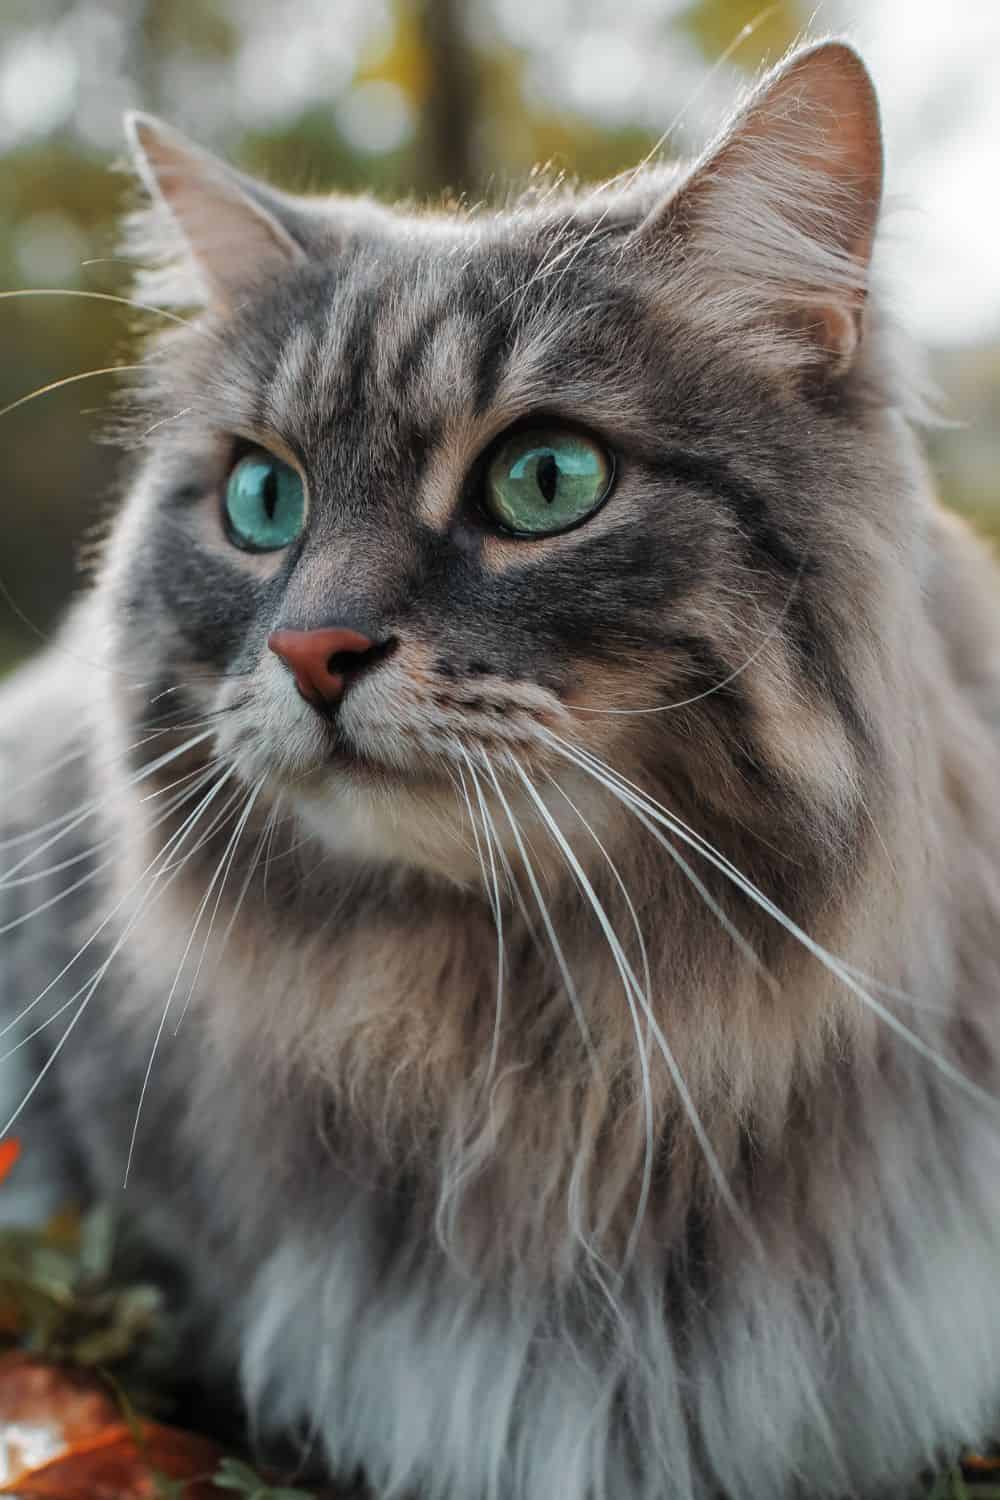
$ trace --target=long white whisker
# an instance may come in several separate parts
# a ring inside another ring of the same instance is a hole
[[[107,798],[97,798],[89,803],[56,833],[26,855],[4,872],[4,880],[8,880],[26,865],[85,821],[99,807],[105,802]],[[214,731],[206,730],[145,765],[133,779],[133,785],[145,779],[198,744],[209,738]]]
[[[119,373],[128,373],[141,371],[145,366],[135,363],[123,364],[75,373],[48,383],[16,399],[0,409],[0,419],[34,399],[61,388],[92,378]]]
[[[195,786],[173,801],[170,807],[165,810],[161,816],[152,826],[155,828],[180,807],[197,795],[212,778],[212,773],[209,773]],[[77,882],[74,886],[68,888],[57,896],[46,902],[32,912],[10,923],[5,927],[0,929],[0,933],[4,932],[46,909],[65,896],[71,893],[81,882]],[[90,982],[94,975],[91,975],[77,991],[70,1001],[63,1005],[36,1028],[25,1041],[47,1027],[67,1008],[68,1004],[79,997]],[[0,1029],[0,1037],[4,1036],[11,1030],[13,1026],[18,1025],[31,1008],[42,999],[51,987],[50,985],[36,1000],[23,1010],[7,1025]],[[64,975],[75,960],[56,977],[56,982]],[[133,891],[137,888],[143,877],[141,875],[131,890]],[[161,867],[161,871],[166,869],[166,862]],[[24,1043],[18,1043],[18,1047]],[[143,876],[148,872],[144,871]],[[79,952],[76,957],[80,956]],[[97,873],[96,869],[93,873]],[[16,1046],[13,1050],[17,1050]]]
[[[251,884],[260,863],[260,858],[266,843],[269,847],[278,818],[281,797],[279,793],[267,818],[249,862],[248,869],[227,925],[223,933],[212,974],[217,973]],[[265,856],[265,879],[266,877],[266,854]]]
[[[633,814],[652,836],[665,850],[738,949],[765,983],[773,995],[777,996],[780,986],[766,968],[753,946],[731,919],[687,860],[656,828],[638,808],[632,807]]]
[[[106,869],[114,864],[117,856],[113,854],[91,868],[81,877],[32,909],[0,926],[0,936],[20,926],[54,906],[96,878]],[[200,778],[195,786],[171,800],[150,826],[154,829],[194,795],[213,778],[214,769],[203,766],[160,789],[160,794],[166,793],[179,785],[196,777]],[[7,885],[18,886],[56,873],[92,856],[97,850],[115,841],[114,834],[83,853],[31,876],[21,877],[10,882],[0,882],[0,891]]]
[[[494,1077],[498,1060],[502,1025],[504,974],[504,943],[502,907],[497,869],[493,848],[496,832],[488,813],[482,791],[473,764],[463,751],[472,781],[482,819],[483,833],[488,855],[492,895],[491,902],[497,936],[497,962],[496,999],[493,1038],[487,1072],[487,1081]]]
[[[462,765],[458,765],[456,769],[457,773],[457,785],[463,797],[467,811],[474,844],[475,851],[487,901],[492,905],[492,895],[488,881],[485,861],[478,826],[474,816]],[[459,746],[459,752],[466,761],[468,760],[466,752]]]
[[[820,945],[751,882],[729,861],[682,821],[655,802],[627,779],[599,762],[604,775],[600,776],[573,752],[566,756],[604,782],[634,812],[640,810],[669,830],[724,874],[760,908],[769,915],[809,952],[857,998],[914,1050],[951,1081],[976,1100],[996,1110],[999,1100],[977,1085],[902,1022],[858,982],[850,968]],[[566,745],[557,735],[546,732],[551,741]]]
[[[192,931],[192,940],[214,886],[218,880],[218,890],[199,960],[174,1033],[176,1037],[189,1007],[204,963],[215,922],[240,839],[248,823],[258,796],[267,777],[263,775],[250,792],[245,808],[238,821],[220,863],[224,863],[221,880],[217,869],[196,917]],[[178,972],[178,980],[187,956],[186,950]]]
[[[624,1254],[622,1273],[630,1266],[635,1254],[648,1203],[654,1163],[654,1123],[652,1088],[648,1049],[648,1036],[643,1035],[636,1006],[638,1000],[648,1019],[652,1009],[648,961],[635,910],[619,874],[599,839],[573,804],[569,804],[600,849],[616,878],[631,911],[643,956],[646,982],[644,994],[626,958],[622,945],[593,886],[558,824],[515,758],[511,756],[511,762],[568,863],[578,885],[585,895],[602,929],[621,979],[635,1034],[640,1063],[645,1121],[645,1143],[643,1169],[638,1203]]]
[[[27,912],[21,914],[0,926],[0,936],[4,935],[31,920],[70,896],[75,892],[95,879],[106,869],[115,863],[116,856],[112,855],[91,868],[82,876]]]
[[[163,893],[184,867],[182,862],[167,880],[157,889],[166,868],[166,863],[153,875],[152,885],[142,898],[138,909],[132,916],[108,957],[98,969],[72,1018],[36,1077],[3,1127],[1,1133],[6,1135],[21,1114],[53,1065],[85,1011],[102,978],[123,946],[139,918],[148,907],[150,901]],[[138,887],[144,876],[163,860],[177,840],[190,832],[222,786],[234,772],[230,770],[224,774],[172,838],[159,852],[131,889],[85,944],[84,949]],[[34,1007],[80,956],[82,948],[47,987],[16,1018],[0,1031],[0,1036],[4,1035]]]
[[[592,1067],[599,1078],[603,1076],[600,1064],[576,987],[557,936],[516,820],[491,764],[484,753],[480,752],[483,756],[484,766],[503,809],[523,864],[524,870],[553,952]]]
[[[115,835],[111,834],[99,840],[88,848],[54,864],[32,873],[11,878],[0,878],[0,891],[27,886],[52,877],[90,859],[102,849],[115,842]]]
[[[940,1016],[950,1016],[953,1012],[947,1006],[917,997],[900,988],[879,980],[855,966],[842,961],[845,969],[861,984],[868,989],[873,989],[916,1010]]]
[[[43,989],[17,1016],[0,1028],[0,1039],[16,1025],[47,995],[106,928],[120,909],[125,905],[142,880],[163,860],[165,864],[169,859],[171,849],[186,833],[234,773],[234,767],[226,772],[175,833],[157,853],[138,878],[134,886],[114,905],[73,956]]]
[[[100,799],[88,798],[84,804],[79,804],[46,823],[0,840],[0,851],[33,840],[69,823],[79,812],[103,805],[119,794],[117,785],[115,791]],[[5,788],[5,795],[10,805],[14,804],[24,791],[35,782],[52,776],[73,762],[90,756],[92,748],[85,745],[49,761],[9,789]],[[104,764],[119,766],[127,757],[153,740],[167,734],[204,727],[203,723],[171,724],[150,731]],[[127,785],[132,785],[133,778],[130,774]],[[140,768],[137,774],[141,775],[144,768]]]
[[[168,994],[154,1038],[141,1087],[128,1149],[122,1187],[127,1188],[139,1128],[142,1109],[159,1045],[167,1020],[172,1002],[180,981],[199,926],[213,891],[224,870],[228,870],[227,855],[234,849],[265,778],[263,776],[248,796],[247,803],[227,846],[217,864],[214,873],[198,908],[184,949]],[[199,975],[204,955],[203,951],[188,996],[189,1002]]]
[[[535,925],[503,844],[498,832],[492,815],[477,778],[474,784],[479,807],[484,820],[484,825],[491,830],[493,844],[498,864],[503,873],[505,888],[510,892],[521,918],[534,946],[539,953],[545,954],[545,947],[536,930]],[[479,755],[485,759],[485,751],[479,750]]]
[[[604,909],[583,869],[542,800],[529,784],[529,789],[540,811],[545,817],[590,901],[614,956],[626,988],[630,987],[644,1014],[720,1195],[748,1240],[761,1250],[757,1237],[735,1198],[717,1155],[712,1145],[679,1065],[651,1006],[651,997],[644,993],[626,957]]]

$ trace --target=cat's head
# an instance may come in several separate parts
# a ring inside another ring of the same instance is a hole
[[[808,846],[840,847],[878,743],[870,707],[885,690],[879,651],[906,529],[894,512],[896,391],[868,278],[883,178],[877,105],[866,69],[848,46],[828,42],[800,52],[766,78],[700,160],[684,170],[647,166],[595,190],[542,192],[499,211],[402,211],[361,200],[291,198],[239,175],[144,116],[130,122],[133,153],[152,205],[136,222],[146,269],[137,295],[182,316],[153,352],[144,433],[149,454],[111,543],[106,569],[117,655],[190,720],[211,714],[212,751],[233,762],[244,782],[279,789],[330,844],[462,873],[468,799],[486,798],[507,848],[513,821],[574,820],[550,778],[584,798],[595,831],[612,829],[614,800],[593,780],[598,761],[706,819],[760,828]]]

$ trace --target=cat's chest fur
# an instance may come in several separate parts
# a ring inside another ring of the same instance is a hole
[[[204,1322],[201,1357],[236,1366],[263,1435],[306,1430],[340,1472],[362,1463],[381,1493],[448,1496],[589,1494],[658,1500],[667,1474],[676,1494],[708,1495],[720,1476],[732,1495],[783,1494],[788,1467],[839,1474],[845,1491],[861,1477],[906,1475],[916,1442],[956,1441],[990,1417],[988,1394],[1000,1388],[1000,1363],[985,1331],[995,1304],[997,1139],[978,1106],[896,1059],[899,1112],[880,1119],[877,1161],[864,1144],[872,1124],[831,1079],[821,1085],[813,1152],[759,1174],[753,1208],[766,1245],[761,1259],[727,1215],[706,1268],[697,1213],[671,1256],[647,1241],[624,1288],[584,1261],[569,1284],[529,1266],[491,1271],[464,1261],[450,1240],[435,1138],[443,1112],[432,1056],[449,1026],[492,1020],[495,936],[470,908],[457,923],[452,892],[411,912],[405,886],[359,885],[345,866],[346,908],[330,885],[328,921],[288,914],[271,930],[244,911],[201,1003],[196,996],[176,1038],[168,1028],[144,1108],[129,1194],[130,1212],[188,1268]],[[184,956],[195,908],[189,898],[165,903],[133,950],[114,1025],[132,1033],[119,1118],[131,1111],[157,1017]],[[512,1177],[533,1193],[539,1163],[521,1139],[501,1184],[484,1179],[479,1228],[500,1248],[513,1232]],[[379,1056],[384,1097],[368,1098],[369,1078],[350,1058]],[[538,984],[529,943],[507,983]],[[423,1058],[426,1070],[394,1079],[394,1056]],[[426,995],[439,994],[438,1034],[426,1018]],[[958,1245],[940,1226],[961,1219],[967,1227]],[[935,1144],[914,1160],[912,1134]],[[460,1020],[448,1005],[457,984],[463,997]],[[713,1447],[714,1478],[704,1467],[702,1443]],[[405,1141],[393,1134],[403,1117],[413,1126]]]

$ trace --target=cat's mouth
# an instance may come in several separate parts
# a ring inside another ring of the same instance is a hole
[[[446,772],[436,757],[408,755],[402,763],[398,756],[384,757],[360,743],[357,737],[347,731],[336,713],[325,718],[326,741],[323,747],[321,763],[316,767],[315,778],[321,780],[330,775],[369,787],[427,786],[448,781]]]
[[[329,737],[330,742],[326,752],[322,769],[353,773],[367,778],[374,777],[385,779],[392,775],[391,769],[382,762],[374,758],[361,749],[333,726]]]

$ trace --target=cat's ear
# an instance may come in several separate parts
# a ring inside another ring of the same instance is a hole
[[[883,159],[878,103],[870,76],[856,51],[840,41],[818,43],[793,55],[763,80],[719,139],[636,233],[645,247],[669,237],[706,296],[716,295],[721,312],[751,327],[769,319],[795,336],[779,342],[786,354],[842,372],[850,366],[861,338],[870,264],[882,193]]]
[[[305,248],[296,234],[296,213],[290,200],[242,175],[152,116],[133,112],[125,116],[125,128],[135,169],[149,194],[152,208],[151,222],[139,223],[162,262],[188,261],[187,269],[201,284],[202,296],[182,298],[228,306],[249,288],[281,272],[305,257]]]

